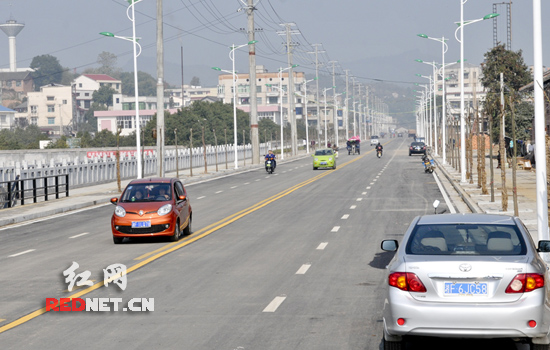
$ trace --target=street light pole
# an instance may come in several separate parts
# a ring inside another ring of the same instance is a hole
[[[537,207],[537,227],[539,240],[547,240],[549,236],[548,227],[548,201],[546,151],[545,130],[545,117],[544,94],[543,88],[544,84],[543,75],[542,36],[541,13],[541,0],[533,0],[533,16],[534,58],[534,89],[535,111],[535,159],[537,160],[536,173]]]
[[[314,81],[318,79],[318,77],[313,78],[315,79],[308,80],[303,82],[304,88],[305,108],[305,117],[306,137],[306,153],[308,154],[310,153],[309,148],[309,135],[308,131],[309,127],[308,122],[308,108],[307,87],[307,83],[310,82]]]
[[[238,169],[238,159],[237,138],[237,128],[236,105],[236,81],[238,78],[238,76],[233,69],[233,71],[224,70],[218,67],[212,67],[212,69],[228,73],[231,73],[233,78],[233,110],[234,132],[234,169]]]
[[[100,34],[108,37],[112,37],[133,42],[133,60],[134,70],[135,104],[136,143],[137,176],[137,180],[142,178],[142,167],[141,146],[140,127],[139,104],[138,74],[137,65],[137,58],[141,53],[141,46],[138,42],[138,38],[136,37],[135,20],[135,4],[136,4],[144,0],[127,0],[131,4],[127,9],[127,16],[132,22],[132,28],[133,34],[131,38],[114,35],[113,33],[107,32],[101,32]],[[139,53],[136,51],[139,46]]]
[[[325,140],[325,147],[328,147],[327,132],[327,112],[326,114],[327,105],[326,92],[332,89],[332,87],[330,88],[325,88],[323,89],[324,103],[324,122]]]
[[[455,37],[460,43],[460,144],[460,148],[461,156],[460,160],[461,178],[461,183],[466,183],[466,160],[465,133],[464,88],[464,51],[463,30],[464,26],[480,21],[496,17],[500,14],[493,13],[485,16],[479,19],[465,22],[463,17],[464,5],[468,0],[460,0],[461,4],[460,21],[459,26],[455,32]],[[460,39],[457,38],[457,31],[460,30]]]

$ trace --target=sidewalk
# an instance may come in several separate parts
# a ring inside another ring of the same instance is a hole
[[[493,160],[494,172],[494,202],[491,202],[491,197],[490,160],[487,155],[485,162],[486,166],[487,188],[488,194],[482,194],[482,189],[478,187],[477,164],[477,157],[474,152],[473,173],[472,184],[468,178],[465,183],[461,183],[461,173],[449,164],[450,159],[447,159],[447,164],[443,165],[441,156],[433,156],[438,165],[437,172],[442,174],[450,183],[454,187],[458,194],[464,201],[471,212],[493,214],[514,215],[513,188],[512,168],[506,167],[506,185],[508,197],[508,206],[506,211],[502,211],[502,186],[501,169],[495,167],[499,164],[496,159]],[[518,211],[518,216],[529,230],[535,242],[538,241],[538,234],[536,200],[536,174],[534,169],[530,170],[516,169],[516,180]]]
[[[47,201],[42,197],[38,203],[33,203],[22,205],[19,204],[12,208],[0,209],[0,228],[9,225],[21,223],[27,221],[34,220],[53,215],[60,214],[75,210],[109,203],[111,198],[121,196],[116,182],[110,182],[99,184],[69,189],[69,197],[54,198]],[[206,174],[203,166],[193,168],[193,176],[190,176],[190,169],[179,170],[179,177],[184,185],[199,182],[233,173],[250,171],[256,169],[262,168],[263,164],[252,165],[250,159],[246,159],[246,163],[240,160],[238,169],[234,169],[234,163],[228,164],[228,169],[225,168],[225,163],[218,165],[218,171],[216,171],[216,165],[208,165]],[[307,156],[304,151],[299,151],[297,156],[293,157],[285,154],[285,159],[279,161],[279,164],[290,162]],[[121,181],[121,188],[123,191],[131,179]],[[176,177],[176,172],[170,172],[164,175],[167,177]]]

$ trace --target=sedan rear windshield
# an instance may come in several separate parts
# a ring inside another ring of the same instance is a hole
[[[425,143],[421,142],[413,142],[411,145],[411,147],[415,147],[417,146],[424,147],[425,145]]]
[[[420,225],[416,226],[409,239],[406,246],[406,254],[422,255],[525,255],[527,250],[526,242],[522,234],[516,226],[508,225],[478,224],[454,224],[446,225],[439,224],[435,225]]]

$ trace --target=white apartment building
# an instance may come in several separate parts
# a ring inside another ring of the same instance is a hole
[[[464,65],[464,94],[465,108],[469,108],[473,109],[475,105],[474,100],[474,91],[478,107],[481,105],[481,101],[485,100],[486,93],[481,83],[482,71],[480,66],[473,65],[465,62]],[[445,68],[445,75],[448,79],[445,86],[446,92],[447,110],[447,114],[460,119],[461,82],[460,71],[460,63],[456,63],[450,65]],[[436,92],[440,97],[442,94],[442,79],[439,75],[436,87]]]
[[[59,136],[69,134],[74,128],[72,90],[72,86],[66,86],[55,84],[50,84],[41,87],[39,92],[27,92],[28,103],[27,118],[29,124],[36,125],[42,130],[50,134]]]
[[[17,112],[16,111],[6,107],[0,105],[0,129],[6,129],[10,130],[14,128],[15,126],[15,117]]]
[[[103,86],[107,86],[120,93],[122,92],[122,82],[108,75],[102,74],[84,74],[75,79],[72,84],[75,90],[76,106],[81,109],[88,110],[93,102],[93,93]]]
[[[256,76],[256,99],[258,120],[267,118],[280,125],[282,113],[284,123],[289,123],[289,116],[288,112],[290,103],[288,96],[289,84],[289,72],[285,71],[280,74],[276,72],[271,73],[264,69],[263,66],[258,66]],[[236,90],[237,108],[246,112],[250,112],[250,91],[249,74],[238,74],[236,81]],[[303,84],[306,78],[304,73],[293,71],[294,81],[294,89],[297,94],[294,98],[294,105],[297,113],[296,119],[303,119],[303,108],[305,104],[304,96],[297,96],[303,93],[304,88]],[[225,103],[233,103],[233,74],[221,74],[218,78],[217,96]],[[313,95],[314,89],[310,88],[307,89],[308,93],[308,125],[317,125],[317,106]],[[329,110],[327,123],[332,123],[333,118],[332,107],[329,105]],[[281,88],[283,92],[281,109]]]
[[[212,88],[206,87],[196,86],[184,85],[183,92],[183,99],[182,96],[182,89],[180,88],[165,89],[165,94],[172,99],[172,107],[175,108],[188,107],[193,101],[199,101],[207,97],[213,97],[217,98],[217,87]]]

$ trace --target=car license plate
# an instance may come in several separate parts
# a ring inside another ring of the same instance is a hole
[[[487,295],[487,283],[460,283],[446,282],[445,285],[444,294],[447,295]]]
[[[151,221],[149,220],[145,221],[132,221],[132,228],[147,228],[151,227]]]
[[[327,162],[320,162],[321,165],[327,165]]]

